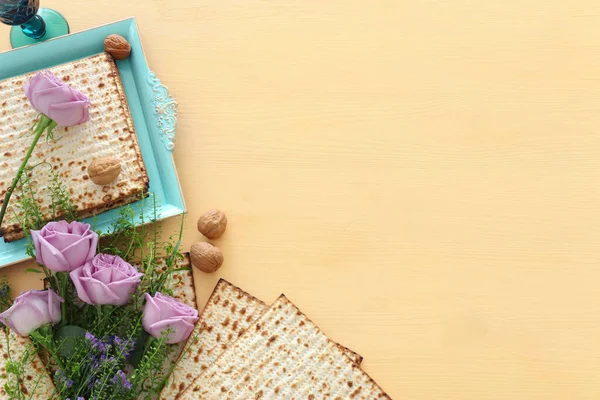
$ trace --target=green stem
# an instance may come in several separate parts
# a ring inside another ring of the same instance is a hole
[[[57,273],[59,282],[60,292],[60,296],[65,300],[61,304],[61,326],[67,325],[66,311],[67,313],[67,294],[68,276],[66,276],[66,273],[61,273]]]
[[[61,304],[61,324],[62,326],[66,325],[67,321],[66,320],[66,301],[62,303]]]
[[[102,309],[102,305],[97,305],[95,306],[97,313],[99,322],[100,321],[102,321],[103,313]]]
[[[35,126],[33,142],[28,150],[22,163],[11,185],[7,190],[4,197],[2,207],[0,211],[0,227],[3,221],[10,198],[20,180],[23,173],[36,145],[43,133],[47,128],[50,133],[57,124],[43,113],[39,121]]]

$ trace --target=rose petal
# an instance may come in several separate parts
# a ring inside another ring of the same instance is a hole
[[[108,284],[112,281],[113,271],[109,268],[103,268],[101,269],[97,269],[92,273],[90,277],[96,280],[103,282],[104,284]]]
[[[60,221],[52,222],[47,223],[42,229],[41,234],[44,236],[54,233],[59,232],[64,233],[66,234],[71,233],[69,225],[70,224],[63,220]]]
[[[144,298],[145,296],[146,303],[143,310],[143,325],[146,330],[149,334],[148,328],[153,324],[160,320],[160,310],[152,297],[148,293],[144,293]]]
[[[186,316],[197,317],[198,313],[196,309],[187,305],[176,299],[172,297],[164,295],[158,291],[155,296],[155,300],[159,307],[163,313],[163,318],[170,318],[173,314],[179,316]]]
[[[172,344],[181,342],[189,337],[194,328],[194,324],[188,322],[183,320],[173,319],[168,319],[166,320],[160,321],[152,325],[150,328],[154,334],[151,335],[157,338],[160,337],[165,330],[171,329],[171,332],[169,333],[167,343]]]
[[[86,258],[86,262],[92,260],[90,259],[94,258],[97,252],[97,247],[99,238],[97,233],[95,232],[90,229],[88,233],[87,232],[87,236],[90,240],[90,247]]]
[[[50,89],[59,86],[56,82],[51,79],[48,79],[43,73],[38,73],[28,81],[24,86],[24,90],[28,98],[34,107],[37,109],[37,105],[33,102],[33,95],[35,91],[42,90]]]
[[[174,333],[177,329],[177,327],[173,325],[175,321],[165,320],[166,319],[161,319],[148,326],[149,327],[145,330],[155,338],[160,338],[165,330],[171,328]]]
[[[124,270],[116,267],[114,268],[109,268],[109,270],[111,274],[111,281],[115,281],[116,282],[126,280],[131,277]]]
[[[31,290],[28,297],[21,302],[31,307],[35,307],[43,315],[47,314],[48,308],[48,295],[46,291],[41,291]]]
[[[0,322],[1,322],[6,326],[11,327],[9,328],[13,329],[13,326],[10,320],[11,320],[11,315],[13,311],[17,304],[13,304],[13,306],[2,313],[0,315]]]
[[[89,120],[89,103],[84,101],[74,101],[70,101],[60,102],[56,102],[50,105],[47,110],[47,115],[61,126],[69,127],[83,123]]]
[[[61,322],[61,316],[60,303],[64,303],[64,299],[61,297],[51,289],[48,289],[48,311],[51,322],[56,323]]]
[[[62,252],[65,258],[69,263],[70,269],[77,268],[81,266],[86,263],[89,252],[90,240],[87,238],[83,238],[67,247]]]
[[[92,278],[84,277],[84,276],[79,278],[91,302],[90,304],[102,304],[119,305],[121,299],[115,294],[103,283]]]
[[[116,296],[120,298],[119,305],[125,304],[129,301],[131,293],[133,293],[140,282],[140,280],[136,278],[128,278],[130,279],[119,281],[115,281],[107,285],[110,289]]]
[[[56,87],[41,89],[35,87],[33,90],[32,99],[33,99],[37,110],[47,115],[48,117],[53,118],[50,114],[50,106],[54,104],[67,103],[74,100],[72,95],[68,87],[63,86],[61,87]]]
[[[21,336],[27,336],[32,331],[40,327],[41,326],[40,321],[43,320],[43,313],[35,307],[30,307],[24,304],[13,308],[12,314],[9,318],[10,323],[14,331]]]
[[[70,272],[70,276],[73,283],[76,288],[77,294],[79,298],[83,301],[88,304],[94,304],[90,298],[87,294],[86,289],[82,283],[81,279],[84,273],[84,270],[87,266],[87,264]]]
[[[46,71],[42,71],[42,73],[46,79],[57,86],[66,86],[66,84],[54,75],[52,71],[48,70],[44,70]]]
[[[31,230],[30,232],[35,249],[36,255],[36,262],[43,264],[43,262],[41,256],[41,240],[40,231],[35,230]]]
[[[58,250],[61,251],[78,241],[81,240],[81,236],[75,235],[75,234],[56,232],[44,235],[44,238],[47,242]]]
[[[88,97],[81,92],[77,91],[78,90],[73,90],[74,94],[77,99],[77,100],[87,102],[90,106],[91,104],[91,103]]]
[[[160,305],[161,313],[161,319],[166,319],[179,317],[183,316],[181,312],[177,310],[177,308],[170,304],[166,304],[161,306]]]
[[[52,246],[40,235],[38,239],[40,244],[39,246],[39,250],[36,254],[36,258],[38,261],[49,269],[56,272],[67,272],[70,270],[68,262],[61,252]]]
[[[69,232],[81,236],[88,235],[86,234],[91,233],[91,226],[88,224],[77,221],[72,221],[68,226]]]

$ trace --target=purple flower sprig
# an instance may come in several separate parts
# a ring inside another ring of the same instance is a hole
[[[117,374],[113,377],[111,381],[115,386],[115,392],[117,392],[128,391],[132,389],[132,385],[128,380],[125,374],[122,370],[118,370]]]
[[[71,388],[73,385],[73,380],[67,378],[62,370],[57,370],[55,373],[55,384],[58,386],[63,386],[67,388]]]
[[[114,335],[100,339],[96,337],[88,331],[84,337],[89,347],[88,357],[90,376],[88,382],[88,387],[94,394],[94,389],[104,388],[104,394],[106,390],[106,383],[110,384],[113,397],[117,398],[124,393],[132,389],[132,384],[130,383],[122,369],[135,347],[136,341],[130,338],[123,338]]]

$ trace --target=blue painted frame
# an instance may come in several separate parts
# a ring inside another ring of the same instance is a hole
[[[171,98],[167,89],[149,69],[140,40],[135,18],[129,18],[124,20],[0,54],[0,80],[84,58],[104,51],[103,42],[109,34],[118,34],[126,38],[132,46],[132,52],[130,57],[117,63],[137,133],[142,154],[149,177],[150,189],[160,204],[159,220],[187,212],[172,156],[177,110],[176,102]],[[27,260],[25,239],[10,243],[4,243],[0,238],[0,267]],[[118,214],[119,208],[101,214],[96,217],[95,226],[105,232]],[[145,220],[151,220],[153,213],[153,208],[149,201],[138,201],[132,205],[140,212],[144,206]],[[93,218],[88,218],[85,222],[92,223]]]

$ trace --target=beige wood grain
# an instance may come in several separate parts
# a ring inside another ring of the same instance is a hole
[[[282,291],[334,339],[365,355],[364,368],[396,399],[524,399],[533,400],[598,399],[600,387],[600,3],[592,0],[508,0],[504,1],[446,0],[115,0],[93,1],[42,0],[43,5],[60,9],[76,31],[133,15],[137,17],[149,63],[180,103],[180,123],[175,156],[190,213],[186,225],[185,246],[201,239],[194,220],[208,208],[219,207],[228,213],[229,229],[216,243],[225,252],[225,266],[215,275],[196,274],[199,302],[202,307],[219,277],[224,277],[264,300],[275,299]],[[24,274],[22,265],[6,269],[18,289],[35,286],[37,277]],[[0,45],[8,49],[8,28],[0,27]],[[176,231],[177,221],[165,223],[166,232]]]

